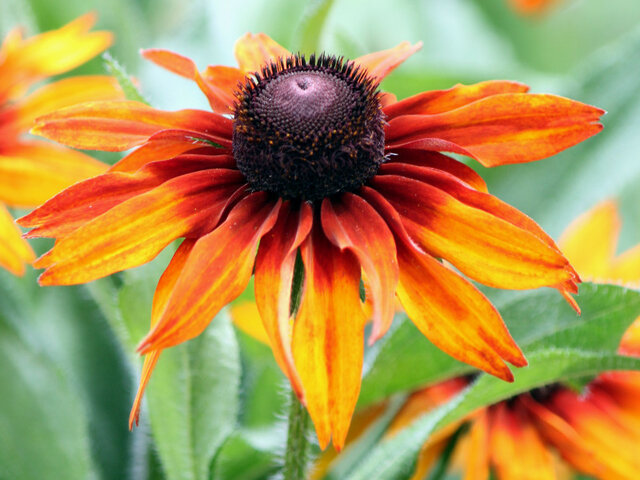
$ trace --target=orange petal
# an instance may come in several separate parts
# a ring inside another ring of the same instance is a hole
[[[271,345],[269,337],[265,329],[259,312],[256,303],[248,300],[233,302],[230,307],[230,315],[235,326],[243,332],[256,340],[268,346]]]
[[[17,38],[12,39],[12,48],[3,48],[4,58],[0,70],[0,98],[13,95],[18,85],[20,90],[25,86],[45,77],[65,72],[84,63],[104,50],[112,43],[114,37],[108,32],[88,32],[95,22],[95,14],[89,13],[78,18],[59,29],[40,34],[18,43]]]
[[[509,2],[515,10],[524,15],[530,15],[543,13],[546,10],[552,5],[558,1],[556,0],[509,0]]]
[[[31,127],[36,118],[62,108],[89,101],[124,100],[124,95],[116,79],[112,77],[95,75],[96,76],[81,76],[68,78],[51,83],[40,88],[14,105],[19,121],[19,130],[26,130]]]
[[[235,93],[238,89],[239,85],[245,82],[245,75],[239,68],[224,66],[208,66],[202,74],[205,80],[211,87],[215,89],[219,97],[224,100],[227,105],[232,106],[236,100]]]
[[[150,191],[130,199],[110,209],[58,241],[52,250],[33,263],[36,268],[48,268],[40,277],[41,285],[64,285],[88,282],[119,271],[141,265],[151,260],[172,241],[194,230],[212,229],[216,224],[230,195],[241,185],[242,179],[240,172],[220,169],[200,171],[175,178]]]
[[[151,320],[151,328],[159,321],[159,314],[164,308],[187,259],[195,243],[195,240],[187,239],[180,245],[160,279],[155,292],[153,302]],[[143,395],[154,368],[158,360],[162,350],[156,350],[145,356],[145,357],[139,385],[130,414],[129,421],[129,428],[131,429],[134,423],[138,425],[140,407]]]
[[[599,204],[575,220],[565,229],[558,242],[565,255],[582,276],[590,279],[605,280],[609,279],[609,272],[615,253],[621,226],[621,222],[617,212],[617,205],[612,201],[606,201]]]
[[[167,50],[157,49],[148,49],[140,51],[143,57],[172,72],[194,81],[206,96],[213,111],[222,114],[227,114],[231,112],[233,105],[233,96],[229,97],[227,89],[221,89],[214,84],[205,81],[195,64],[191,59]]]
[[[265,329],[269,337],[274,356],[279,366],[290,380],[293,389],[301,400],[304,401],[304,394],[298,374],[295,368],[291,346],[292,330],[290,319],[290,301],[295,261],[298,248],[310,232],[313,221],[313,214],[310,205],[305,202],[301,203],[299,209],[292,209],[290,202],[284,202],[278,221],[272,230],[263,237],[257,255],[255,271],[255,296],[258,309]]]
[[[159,314],[160,319],[138,346],[138,351],[144,354],[178,344],[198,335],[203,331],[219,310],[245,290],[251,276],[258,242],[275,224],[281,204],[280,200],[275,202],[269,199],[267,194],[259,192],[248,195],[231,210],[227,219],[214,230],[197,241],[177,280],[166,305]]]
[[[558,251],[528,231],[518,227],[486,211],[466,205],[444,191],[422,182],[395,175],[378,175],[370,183],[383,194],[400,214],[407,232],[430,254],[450,261],[466,275],[486,285],[499,288],[524,289],[561,285],[574,286],[575,275],[567,261]]]
[[[372,53],[359,57],[354,60],[355,64],[360,66],[368,71],[368,76],[379,82],[383,80],[386,76],[409,57],[422,48],[422,41],[411,46],[410,42],[405,41],[392,48]]]
[[[373,330],[368,342],[372,344],[384,335],[391,325],[395,311],[395,291],[398,281],[398,265],[395,254],[396,248],[392,233],[378,213],[362,198],[350,193],[345,193],[334,199],[325,199],[322,204],[322,226],[328,239],[342,250],[348,249],[356,256],[366,276],[373,301]]]
[[[32,133],[45,137],[76,148],[95,150],[118,151],[126,150],[141,144],[148,140],[150,136],[160,131],[170,129],[181,129],[193,131],[194,137],[198,137],[200,132],[208,137],[214,138],[216,142],[224,146],[231,146],[232,120],[214,113],[197,110],[184,110],[173,112],[157,110],[142,103],[131,101],[108,101],[106,102],[91,102],[63,109],[38,119]]]
[[[532,422],[523,410],[508,406],[506,402],[501,402],[490,409],[490,446],[491,460],[499,480],[521,479],[526,480],[555,480],[554,462],[551,453],[537,432]]]
[[[13,219],[5,207],[0,202],[0,266],[6,269],[10,272],[16,275],[23,275],[25,271],[25,263],[30,263],[35,259],[35,255],[27,242],[21,238],[21,232],[15,224]]]
[[[487,185],[480,175],[475,172],[472,168],[459,161],[435,151],[416,150],[406,149],[400,149],[390,154],[392,155],[389,164],[401,163],[431,168],[444,171],[456,177],[470,186],[479,191],[487,193],[488,191]]]
[[[46,142],[31,141],[9,145],[3,149],[0,158],[0,200],[14,206],[31,207],[44,202],[68,186],[83,179],[101,174],[107,169],[106,165],[86,155],[76,151]]]
[[[276,42],[267,35],[263,33],[253,34],[247,33],[237,41],[235,45],[235,56],[240,70],[245,73],[256,72],[260,71],[262,67],[279,58],[289,57],[290,52]]]
[[[467,457],[465,463],[465,471],[464,480],[486,480],[490,478],[489,461],[491,450],[489,446],[489,416],[486,410],[481,410],[473,419],[469,433],[469,441]]]
[[[530,90],[528,86],[517,82],[507,81],[486,81],[471,85],[458,84],[446,90],[436,90],[424,92],[405,99],[384,108],[387,120],[403,115],[427,114],[432,115],[447,112],[461,107],[486,97],[503,93],[524,93]]]
[[[315,426],[320,446],[324,450],[333,434],[333,446],[339,451],[343,447],[360,388],[364,346],[364,317],[359,298],[360,269],[356,258],[349,252],[344,252],[331,244],[323,235],[320,225],[316,225],[301,247],[302,257],[305,268],[305,285],[300,308],[294,324],[293,341],[293,356],[304,390],[307,408]]]
[[[640,356],[640,317],[638,317],[631,325],[624,334],[620,344],[620,353],[627,355]]]
[[[490,167],[507,164],[528,162],[548,157],[576,144],[599,132],[602,128],[598,118],[604,114],[603,110],[558,96],[543,94],[510,93],[490,96],[451,111],[432,115],[411,115],[398,117],[390,121],[387,130],[387,147],[392,149],[403,146],[419,149],[452,151],[473,157],[485,166]]]

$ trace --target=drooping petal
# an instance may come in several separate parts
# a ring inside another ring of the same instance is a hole
[[[148,192],[130,199],[116,206],[59,240],[51,251],[33,263],[36,268],[48,268],[39,278],[42,285],[64,285],[88,282],[121,270],[141,265],[151,260],[172,241],[196,229],[201,231],[204,225],[211,229],[215,226],[229,197],[243,183],[239,172],[219,169],[200,171],[173,179]]]
[[[388,164],[400,163],[432,168],[441,170],[455,176],[475,189],[482,192],[488,192],[487,185],[480,175],[476,173],[473,169],[461,162],[441,153],[433,151],[405,149],[399,149],[391,153],[391,158]]]
[[[300,247],[305,268],[305,284],[300,308],[294,324],[293,341],[293,357],[303,386],[307,408],[315,426],[320,446],[323,450],[333,435],[333,446],[338,450],[343,447],[360,388],[360,383],[364,349],[364,317],[359,298],[360,267],[354,255],[347,251],[341,251],[325,238],[318,223]]]
[[[504,401],[491,408],[490,442],[491,462],[495,469],[498,480],[555,480],[553,457],[547,447],[538,434],[535,427],[523,410],[510,408]]]
[[[561,285],[575,289],[575,274],[564,257],[559,252],[533,234],[483,210],[468,206],[445,192],[426,183],[394,175],[378,175],[370,184],[380,191],[400,214],[407,232],[430,254],[448,260],[468,276],[486,285],[499,288],[524,289]]]
[[[355,64],[360,66],[368,71],[368,76],[379,82],[383,80],[386,76],[409,57],[422,48],[422,41],[413,45],[409,42],[405,41],[392,48],[372,53],[359,57],[354,60]]]
[[[153,301],[151,319],[151,329],[157,323],[160,317],[159,313],[163,311],[185,263],[195,243],[194,239],[185,239],[177,250],[168,266],[162,275],[156,288]],[[148,382],[160,356],[162,350],[155,350],[146,355],[145,357],[138,389],[132,407],[129,418],[129,428],[132,429],[134,423],[138,425],[141,402]]]
[[[264,327],[263,322],[255,302],[238,299],[230,304],[230,314],[234,325],[240,330],[257,341],[269,346],[271,345],[270,339]]]
[[[400,273],[400,279],[397,294],[409,317],[423,334],[438,347],[455,358],[509,381],[514,379],[503,359],[517,366],[523,366],[528,363],[508,332],[498,312],[484,296],[467,281],[431,257],[418,250],[406,233],[399,215],[382,195],[371,188],[366,187],[360,192],[366,199],[385,219],[395,233]]]
[[[503,93],[524,93],[528,91],[529,87],[518,82],[508,81],[486,81],[470,85],[458,84],[446,90],[437,90],[427,91],[402,100],[384,108],[387,120],[403,115],[432,115],[451,111],[486,97]]]
[[[226,220],[210,233],[202,237],[197,241],[188,258],[156,325],[139,344],[138,351],[143,354],[176,345],[200,334],[219,311],[223,307],[240,294],[246,287],[251,276],[258,242],[275,224],[282,200],[273,201],[263,191],[249,195],[239,202],[231,211]]]
[[[290,308],[291,291],[296,257],[299,246],[309,234],[313,221],[313,214],[310,205],[305,202],[301,203],[299,209],[292,208],[290,201],[282,205],[278,221],[270,232],[264,236],[259,247],[255,269],[255,293],[256,303],[266,331],[277,363],[290,380],[293,388],[300,400],[304,402],[304,393],[294,363],[291,345],[292,331]]]
[[[374,327],[369,340],[370,345],[383,336],[391,325],[395,311],[395,291],[398,280],[398,264],[396,258],[396,248],[392,233],[378,213],[362,198],[350,193],[344,193],[340,197],[323,201],[321,215],[324,232],[328,239],[342,250],[350,250],[357,258],[368,280],[368,286],[372,294]]]
[[[227,114],[231,113],[233,102],[233,96],[229,97],[229,93],[226,88],[220,89],[217,85],[212,84],[205,80],[191,59],[167,50],[157,49],[147,49],[141,51],[142,56],[147,59],[168,70],[181,76],[194,81],[206,96],[213,111],[222,114]]]
[[[12,144],[4,148],[0,157],[0,200],[14,206],[31,207],[42,203],[70,185],[83,179],[101,174],[107,169],[107,165],[100,162],[82,153],[47,142],[30,141]]]
[[[290,55],[289,51],[276,42],[267,35],[263,33],[253,34],[247,33],[237,41],[235,45],[235,56],[240,70],[245,73],[255,72],[260,71],[263,66],[279,58],[287,57]]]
[[[621,226],[621,222],[617,212],[617,207],[614,201],[607,201],[599,204],[572,222],[563,233],[558,242],[561,248],[574,267],[585,277],[591,279],[609,279],[609,270],[615,253]]]
[[[169,129],[181,129],[193,131],[196,138],[200,132],[216,140],[214,141],[226,147],[231,145],[232,120],[215,113],[198,110],[183,110],[172,112],[158,110],[139,102],[129,101],[109,101],[105,102],[90,102],[63,109],[38,119],[31,132],[76,148],[87,149],[96,149],[108,151],[122,151],[144,143],[155,133]]]
[[[486,480],[490,478],[489,464],[490,460],[489,433],[489,413],[485,410],[481,410],[478,414],[474,416],[468,436],[468,445],[467,456],[465,459],[465,471],[464,480]]]
[[[25,263],[30,263],[35,259],[35,255],[27,242],[21,238],[21,232],[16,226],[12,217],[2,203],[0,203],[0,266],[6,269],[16,275],[23,275],[25,271]]]
[[[451,111],[432,115],[407,115],[394,118],[389,123],[386,136],[387,148],[392,149],[403,146],[418,149],[450,151],[473,157],[485,166],[490,167],[507,164],[528,162],[548,157],[580,142],[598,133],[602,128],[598,118],[604,114],[603,110],[558,96],[543,94],[510,93],[490,96]]]
[[[11,108],[16,110],[18,127],[19,131],[25,131],[32,125],[36,118],[62,108],[90,101],[124,100],[124,95],[115,78],[107,76],[94,75],[96,76],[81,76],[68,78],[51,83],[40,88],[14,104]]]

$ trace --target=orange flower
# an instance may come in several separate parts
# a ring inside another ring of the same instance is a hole
[[[518,12],[524,15],[533,15],[542,13],[549,9],[552,5],[559,0],[509,0],[513,8]]]
[[[200,73],[191,60],[164,50],[144,50],[143,56],[197,83],[209,100],[212,110],[160,111],[135,102],[93,102],[59,111],[40,119],[33,132],[75,147],[119,151],[139,146],[103,175],[71,187],[23,219],[20,224],[35,228],[29,235],[57,238],[56,246],[34,264],[46,270],[39,279],[43,286],[83,283],[148,262],[176,238],[185,238],[159,283],[154,300],[151,330],[138,347],[147,356],[131,421],[137,421],[140,398],[161,351],[198,335],[222,307],[241,293],[255,271],[255,299],[275,357],[314,421],[321,447],[343,445],[360,387],[365,317],[359,295],[360,277],[365,276],[371,293],[374,325],[370,343],[384,335],[393,319],[395,293],[418,328],[445,352],[509,381],[513,376],[505,362],[524,367],[526,360],[507,331],[498,312],[470,282],[438,261],[445,258],[465,275],[492,287],[522,289],[553,286],[566,295],[577,292],[578,276],[550,238],[531,219],[487,193],[483,180],[469,167],[439,152],[450,151],[473,157],[486,166],[532,161],[554,154],[599,132],[602,110],[553,95],[528,94],[526,85],[499,80],[423,93],[402,101],[378,92],[377,83],[421,46],[407,43],[348,62],[323,55],[306,60],[289,52],[265,35],[245,35],[235,46],[239,68],[213,66]],[[291,289],[298,252],[304,268],[304,286],[299,307],[291,320]]]
[[[95,20],[91,14],[79,18],[59,29],[24,39],[19,28],[10,32],[0,48],[0,265],[18,276],[24,273],[25,263],[33,261],[35,257],[27,242],[21,238],[21,234],[5,206],[33,207],[42,203],[61,190],[80,180],[103,173],[106,169],[105,165],[79,152],[41,141],[27,140],[22,137],[32,125],[35,118],[57,109],[92,99],[107,100],[123,98],[116,81],[106,76],[89,76],[70,78],[49,84],[27,95],[27,91],[33,84],[53,75],[65,72],[85,62],[107,48],[113,41],[109,32],[88,32]]]
[[[573,470],[601,478],[635,480],[640,469],[640,459],[636,448],[640,441],[640,372],[610,372],[601,375],[589,384],[581,394],[559,384],[543,387],[488,407],[472,415],[470,430],[456,446],[457,464],[461,464],[466,478],[489,479],[492,468],[498,480],[523,480],[533,478],[562,478],[561,473]],[[615,204],[609,200],[597,206],[572,223],[561,237],[559,244],[583,277],[596,281],[614,281],[630,286],[640,283],[640,244],[619,256],[615,255],[620,225]],[[389,431],[390,435],[423,414],[445,403],[462,390],[468,383],[468,379],[457,378],[424,389],[411,395],[392,423]],[[438,456],[450,440],[451,433],[461,425],[462,421],[434,434],[423,447],[412,479],[425,478]],[[626,333],[620,345],[620,351],[627,354],[640,355],[639,318]],[[319,462],[316,474],[319,479],[326,468],[327,457]],[[355,422],[363,422],[357,416]]]

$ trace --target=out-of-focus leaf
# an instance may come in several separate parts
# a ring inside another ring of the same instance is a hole
[[[392,438],[382,442],[372,450],[364,462],[347,478],[351,480],[367,480],[371,478],[382,480],[407,478],[410,474],[419,451],[424,442],[432,432],[462,418],[478,408],[495,403],[531,389],[561,380],[595,374],[604,370],[640,370],[640,359],[620,356],[613,353],[590,352],[572,349],[562,349],[548,348],[534,353],[529,356],[531,364],[528,368],[519,370],[514,383],[508,383],[486,374],[481,375],[476,382],[449,402],[440,408],[419,418],[407,428]]]
[[[4,319],[0,318],[0,382],[3,391],[0,401],[0,477],[10,479],[87,479],[96,478],[96,470],[92,460],[87,412],[77,390],[65,373],[45,355],[33,351],[16,333]]]
[[[312,0],[307,6],[299,23],[294,42],[294,48],[305,54],[310,54],[318,51],[319,41],[329,14],[334,3],[334,0]]]
[[[578,348],[591,350],[614,351],[619,343],[623,333],[633,319],[640,314],[640,293],[619,286],[584,284],[580,287],[579,303],[582,309],[582,316],[577,316],[556,291],[547,289],[523,294],[500,308],[503,318],[514,338],[526,354],[541,348]],[[413,325],[409,320],[405,320],[401,325],[383,337],[379,352],[364,378],[359,403],[361,407],[393,394],[469,372],[472,368],[453,359],[432,345]],[[517,376],[523,370],[513,370]]]
[[[221,449],[216,460],[212,480],[226,480],[230,479],[257,480],[268,478],[279,470],[278,455],[282,455],[282,440],[286,434],[284,428],[262,428],[238,430],[230,437]]]

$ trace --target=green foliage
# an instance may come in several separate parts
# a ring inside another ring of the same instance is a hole
[[[124,67],[114,58],[107,52],[102,55],[105,67],[108,73],[116,78],[125,95],[128,100],[137,101],[149,105],[149,102],[144,97],[132,80],[130,75],[126,71]]]
[[[294,45],[295,50],[307,54],[313,53],[318,51],[320,37],[327,21],[328,16],[334,3],[334,0],[314,0],[309,2],[298,25]]]

